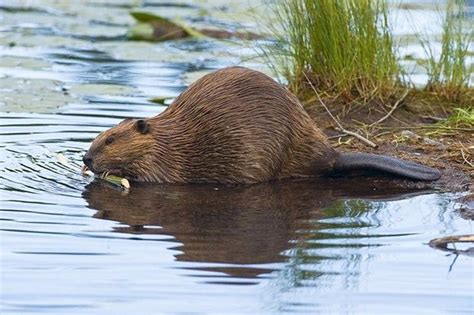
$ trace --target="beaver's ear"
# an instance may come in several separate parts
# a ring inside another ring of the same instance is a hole
[[[142,134],[145,134],[149,132],[149,125],[145,120],[141,119],[139,119],[138,121],[137,119],[136,125],[137,131]]]
[[[133,119],[129,118],[126,118],[120,122],[119,123],[118,125],[124,124],[129,122]]]

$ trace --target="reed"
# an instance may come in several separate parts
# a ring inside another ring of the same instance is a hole
[[[420,43],[428,57],[425,67],[428,75],[428,82],[425,88],[427,91],[434,92],[452,102],[461,103],[461,105],[474,102],[474,91],[471,85],[471,79],[472,69],[467,61],[470,54],[470,45],[474,39],[474,30],[471,25],[465,25],[465,23],[469,23],[465,17],[465,0],[450,0],[447,4],[445,15],[442,26],[441,49],[439,54],[436,54],[433,42],[425,38],[419,37]]]
[[[388,9],[385,1],[377,0],[296,0],[292,1],[278,1],[273,4],[279,27],[272,28],[278,43],[265,52],[274,59],[270,62],[275,70],[286,79],[291,89],[299,95],[307,89],[306,78],[310,78],[315,88],[321,92],[341,96],[345,98],[370,100],[374,97],[385,97],[391,95],[399,82],[399,68],[394,50],[393,41],[388,22]]]
[[[470,51],[474,36],[473,28],[466,25],[464,6],[465,0],[449,0],[446,9],[446,15],[444,19],[440,53],[436,52],[435,45],[440,44],[426,37],[418,36],[419,41],[426,53],[428,59],[421,62],[427,70],[428,84],[420,90],[404,80],[407,76],[396,55],[397,47],[394,42],[388,19],[388,8],[386,0],[293,0],[291,1],[276,1],[271,4],[277,20],[271,25],[271,31],[277,42],[264,48],[264,54],[270,66],[279,77],[283,77],[293,92],[303,99],[312,93],[313,87],[323,96],[335,103],[346,104],[368,104],[375,99],[377,104],[390,104],[396,102],[407,90],[424,92],[416,94],[422,97],[440,96],[446,108],[471,106],[474,101],[474,90],[472,86],[472,66],[467,63],[473,51]]]

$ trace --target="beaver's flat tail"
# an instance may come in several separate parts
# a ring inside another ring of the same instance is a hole
[[[416,180],[431,181],[439,179],[441,175],[440,171],[414,162],[402,160],[397,158],[387,156],[364,153],[340,153],[339,157],[333,169],[337,172],[355,170],[375,170],[397,175]]]

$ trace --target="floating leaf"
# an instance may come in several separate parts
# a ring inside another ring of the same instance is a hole
[[[202,32],[195,30],[197,29],[192,28],[187,25],[181,20],[175,20],[174,23],[183,29],[190,36],[196,38],[204,38],[207,36],[202,33]]]
[[[125,178],[113,175],[107,175],[109,176],[102,177],[100,177],[110,183],[120,187],[124,189],[128,189],[130,188],[130,184],[128,180]]]
[[[180,21],[173,21],[158,15],[152,13],[140,11],[134,11],[129,13],[136,19],[138,23],[128,30],[127,35],[129,39],[134,40],[159,41],[170,40],[188,37],[201,38],[205,37],[203,34],[186,25]]]
[[[127,190],[130,188],[130,184],[128,180],[125,178],[114,175],[106,175],[106,173],[99,176],[98,177],[108,182],[125,190]],[[85,165],[82,166],[81,172],[83,175],[94,176],[94,173]]]
[[[59,163],[65,166],[70,167],[68,159],[61,153],[58,153],[57,156],[56,156]]]
[[[152,25],[145,23],[138,23],[130,28],[127,33],[127,35],[128,39],[133,40],[155,41],[156,39],[154,36],[154,29]]]
[[[133,11],[130,13],[135,20],[139,22],[148,23],[158,21],[165,23],[169,22],[168,19],[152,13],[141,11]]]
[[[154,97],[148,100],[151,102],[165,105],[166,103],[166,101],[170,100],[174,97]]]

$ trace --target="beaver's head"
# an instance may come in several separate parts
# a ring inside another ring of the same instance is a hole
[[[150,125],[146,120],[140,119],[138,120],[126,119],[116,126],[101,133],[97,137],[92,143],[88,151],[83,157],[83,161],[87,168],[96,174],[103,175],[115,175],[139,181],[147,181],[148,172],[147,167],[151,163],[154,140]]]

